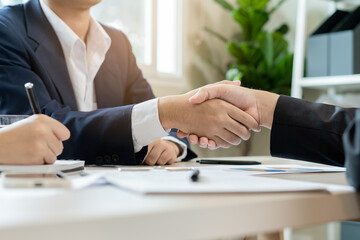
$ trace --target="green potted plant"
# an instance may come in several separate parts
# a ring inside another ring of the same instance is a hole
[[[231,80],[241,80],[243,86],[258,89],[289,95],[290,94],[292,74],[293,54],[288,51],[288,43],[284,36],[288,32],[289,28],[286,24],[282,24],[280,27],[273,31],[264,30],[264,27],[272,15],[286,0],[279,0],[273,7],[268,9],[268,4],[270,0],[236,0],[236,7],[227,0],[213,0],[231,13],[233,18],[240,26],[241,33],[230,39],[226,38],[221,34],[209,28],[205,28],[205,31],[219,39],[225,43],[227,50],[233,57],[233,61],[227,64],[227,68],[224,72],[221,67],[217,66],[206,59],[205,60],[210,65],[216,68],[219,72],[224,74],[226,79]]]

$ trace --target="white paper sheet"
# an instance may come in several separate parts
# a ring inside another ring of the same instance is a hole
[[[190,181],[191,172],[182,172],[158,170],[151,170],[153,171],[135,172],[120,172],[115,174],[111,174],[106,176],[107,181],[124,189],[145,194],[166,193],[243,193],[270,192],[314,191],[319,190],[327,190],[326,185],[306,182],[284,180],[280,179],[266,178],[244,175],[237,172],[232,172],[220,170],[213,170],[201,171],[199,181],[195,182]]]

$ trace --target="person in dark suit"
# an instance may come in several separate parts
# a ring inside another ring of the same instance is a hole
[[[35,84],[42,112],[56,119],[68,127],[71,132],[71,137],[64,145],[64,150],[60,158],[86,160],[86,164],[140,164],[144,162],[150,165],[172,163],[178,157],[188,159],[195,157],[194,153],[189,150],[186,157],[186,143],[167,136],[167,129],[175,128],[216,138],[219,144],[224,146],[230,143],[238,143],[241,138],[247,138],[251,127],[257,128],[256,121],[224,101],[213,101],[194,108],[188,103],[184,95],[155,99],[152,91],[137,65],[128,40],[122,32],[102,25],[91,18],[89,8],[101,0],[31,0],[26,3],[0,9],[0,114],[31,114],[23,86],[27,81]],[[211,118],[219,114],[212,109],[221,109],[228,117],[222,117],[211,122],[206,121],[206,116]],[[249,126],[242,125],[235,121],[236,117],[248,119]],[[210,133],[208,129],[215,130]]]
[[[207,100],[217,98],[223,99],[233,104],[255,118],[261,126],[271,129],[271,144],[270,148],[272,156],[309,161],[317,163],[339,166],[346,166],[348,182],[357,189],[360,189],[360,109],[352,108],[343,108],[336,106],[311,102],[285,96],[280,96],[276,94],[263,91],[248,89],[243,87],[219,85],[220,86],[206,86],[200,89],[190,100],[193,104],[199,104]],[[211,149],[217,148],[216,141],[203,137],[199,138],[195,135],[190,135],[189,139],[191,143],[207,146]],[[180,132],[179,136],[184,138],[185,134]]]

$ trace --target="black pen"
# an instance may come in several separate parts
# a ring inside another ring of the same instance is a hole
[[[26,90],[27,95],[29,100],[29,102],[33,111],[33,114],[40,114],[41,112],[39,103],[35,90],[34,84],[29,82],[24,85]]]
[[[199,176],[200,172],[198,169],[194,169],[192,173],[190,179],[191,177],[191,181],[196,182],[199,180]]]
[[[67,178],[66,174],[61,171],[58,171],[56,174],[56,175],[58,178],[67,179]]]

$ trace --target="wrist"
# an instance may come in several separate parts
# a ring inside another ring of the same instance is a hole
[[[164,129],[169,129],[176,128],[176,111],[173,111],[176,106],[175,96],[166,96],[168,97],[163,97],[158,99],[158,106],[159,118],[160,122]]]
[[[274,114],[277,102],[280,96],[277,94],[269,92],[257,90],[254,90],[255,92],[256,97],[257,101],[257,107],[259,114],[260,121],[260,125],[269,129],[273,128],[272,127]]]

